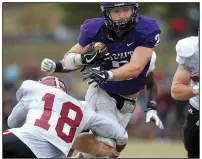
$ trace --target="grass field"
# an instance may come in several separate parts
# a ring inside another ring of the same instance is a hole
[[[157,140],[153,141],[132,140],[130,140],[126,147],[123,151],[120,156],[120,158],[186,158],[186,152],[185,150],[182,142],[173,142],[166,144],[161,143],[158,141]]]

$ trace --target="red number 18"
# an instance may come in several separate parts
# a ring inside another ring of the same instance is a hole
[[[83,116],[83,114],[80,108],[74,104],[70,102],[66,102],[64,103],[63,103],[59,118],[56,125],[55,129],[58,136],[60,138],[67,143],[73,142],[72,141],[75,135],[76,129],[79,126]],[[45,101],[44,107],[44,111],[41,117],[41,118],[36,120],[34,125],[42,128],[48,131],[50,126],[50,125],[48,122],[50,119],[52,111],[53,103],[54,103],[55,95],[48,93],[47,93],[43,96],[42,101]],[[67,124],[71,127],[71,128],[69,132],[69,135],[66,135],[63,131],[64,125]],[[76,113],[75,119],[73,120],[70,118],[68,116],[70,110],[74,110]]]

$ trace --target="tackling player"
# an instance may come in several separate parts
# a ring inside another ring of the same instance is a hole
[[[74,143],[75,139],[81,131],[89,129],[96,133],[97,135],[109,138],[112,138],[116,140],[116,144],[121,145],[126,145],[128,138],[126,130],[117,122],[103,115],[95,113],[89,106],[89,103],[84,101],[79,101],[73,98],[66,93],[66,86],[61,80],[55,77],[49,76],[41,79],[39,82],[28,80],[23,82],[23,83],[16,93],[16,97],[18,101],[17,105],[14,108],[8,119],[8,126],[12,128],[3,133],[3,157],[7,158],[11,158],[15,157],[24,158],[66,158],[73,144],[73,148],[77,149],[77,145],[78,141]],[[113,152],[109,147],[97,142],[91,142],[91,153],[96,156],[103,156],[102,149],[100,150],[100,146],[109,153],[104,155],[109,155]]]

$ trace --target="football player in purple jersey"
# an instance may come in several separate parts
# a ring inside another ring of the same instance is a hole
[[[88,82],[90,85],[86,94],[85,100],[91,103],[97,113],[103,114],[120,123],[124,127],[126,127],[135,108],[136,104],[136,99],[140,90],[145,89],[147,78],[150,69],[151,61],[155,46],[159,45],[161,31],[155,19],[144,16],[138,14],[138,10],[141,4],[134,2],[108,2],[106,3],[101,3],[100,7],[104,17],[88,19],[84,21],[80,28],[80,34],[78,38],[78,43],[69,50],[61,61],[56,61],[46,58],[41,62],[41,70],[49,73],[58,72],[67,72],[75,70],[87,65],[95,64],[100,67],[87,69],[83,72],[84,78],[89,80]],[[146,113],[146,122],[154,121],[159,128],[163,129],[162,123],[157,114],[156,107],[156,101],[150,98],[149,97]],[[110,57],[101,56],[101,51],[95,51],[89,48],[86,52],[82,53],[83,47],[93,42],[101,42],[105,44],[110,54]],[[124,147],[116,147],[118,151],[114,152],[114,156],[118,157],[120,152],[122,151]],[[105,143],[111,142],[107,139],[99,137],[99,140]]]

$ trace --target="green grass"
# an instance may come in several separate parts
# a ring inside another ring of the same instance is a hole
[[[129,142],[123,151],[120,156],[120,158],[186,158],[186,151],[182,142],[173,142],[166,144],[160,143],[159,141],[155,140],[154,141],[130,140]]]

